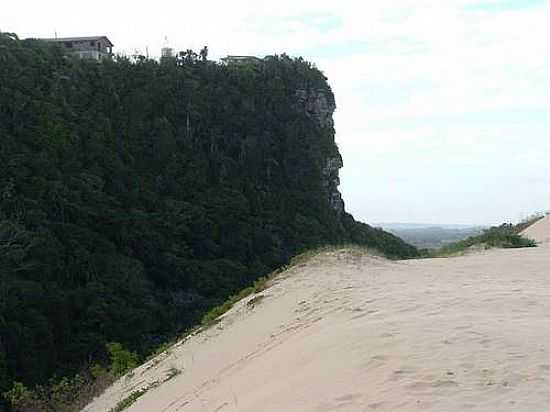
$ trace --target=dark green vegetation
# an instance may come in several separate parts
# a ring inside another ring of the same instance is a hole
[[[66,412],[78,411],[87,405],[90,401],[118,378],[133,368],[137,365],[137,355],[122,348],[120,344],[115,343],[107,345],[111,361],[111,367],[107,369],[97,364],[83,370],[74,376],[51,380],[45,385],[37,385],[30,391],[23,383],[15,382],[11,389],[5,392],[4,396],[14,409],[18,411],[31,412],[39,411]]]
[[[252,294],[257,293],[263,290],[267,284],[268,278],[263,277],[255,281],[253,285],[243,289],[238,293],[229,297],[225,302],[220,305],[216,306],[211,309],[202,317],[201,324],[205,327],[211,326],[212,324],[216,323],[218,318],[232,308],[234,304],[238,302],[244,298]]]
[[[524,238],[518,234],[526,227],[524,224],[512,225],[514,224],[503,224],[500,226],[492,227],[483,231],[480,235],[468,237],[467,239],[445,246],[435,252],[435,256],[447,256],[463,252],[473,247],[477,246],[485,248],[513,248],[536,247],[536,242],[530,239]]]
[[[135,63],[123,57],[100,64],[67,58],[57,46],[0,33],[0,393],[12,389],[15,380],[29,387],[74,374],[95,363],[110,364],[107,342],[119,342],[142,358],[169,339],[198,322],[207,311],[304,250],[318,245],[352,242],[380,250],[390,257],[416,257],[417,250],[390,234],[354,221],[353,217],[333,207],[334,177],[326,174],[329,159],[339,159],[332,124],[323,125],[296,96],[325,96],[330,114],[334,99],[322,73],[301,59],[274,56],[255,66],[222,66],[189,52],[161,63],[144,59]]]

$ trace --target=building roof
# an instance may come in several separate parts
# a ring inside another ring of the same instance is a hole
[[[114,46],[107,36],[90,36],[88,37],[76,37],[54,38],[44,38],[40,40],[42,40],[52,42],[70,42],[91,41],[97,41],[102,39],[106,40],[109,45],[109,47],[113,47]]]

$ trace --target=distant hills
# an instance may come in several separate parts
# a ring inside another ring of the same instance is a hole
[[[453,224],[433,224],[411,223],[382,223],[374,225],[401,238],[407,242],[421,249],[436,249],[481,233],[485,227],[481,226]]]
[[[439,224],[417,223],[401,223],[398,222],[394,223],[378,223],[373,225],[376,227],[380,227],[389,230],[400,230],[419,229],[430,228],[453,229],[461,230],[463,229],[480,228],[484,228],[485,226],[476,225],[458,224]]]

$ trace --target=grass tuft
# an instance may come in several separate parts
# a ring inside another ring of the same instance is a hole
[[[118,402],[116,406],[113,408],[111,408],[109,412],[120,412],[126,409],[134,403],[142,396],[147,392],[148,388],[145,388],[140,390],[132,392],[129,396],[122,400]]]
[[[181,370],[175,367],[171,367],[167,372],[167,376],[166,377],[163,381],[163,383],[168,381],[181,374],[182,372]]]
[[[237,302],[253,294],[258,293],[266,289],[270,280],[272,279],[273,274],[269,276],[260,278],[253,283],[253,285],[240,291],[238,294],[232,296],[220,305],[216,306],[206,313],[201,320],[201,325],[206,328],[218,323],[221,316],[231,309]]]

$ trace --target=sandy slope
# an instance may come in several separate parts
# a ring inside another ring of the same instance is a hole
[[[522,236],[532,239],[540,243],[550,243],[550,214],[542,219],[536,222],[530,226],[521,233]]]
[[[162,357],[137,369],[132,377],[121,380],[88,407],[86,411],[107,411],[134,390],[166,379],[171,368],[181,369],[181,374],[150,390],[128,410],[135,411],[206,411],[210,412],[251,411],[550,411],[550,246],[517,250],[497,250],[455,258],[392,262],[344,251],[325,254],[287,272],[263,293],[264,298],[254,305],[241,302],[218,326],[192,337]]]

